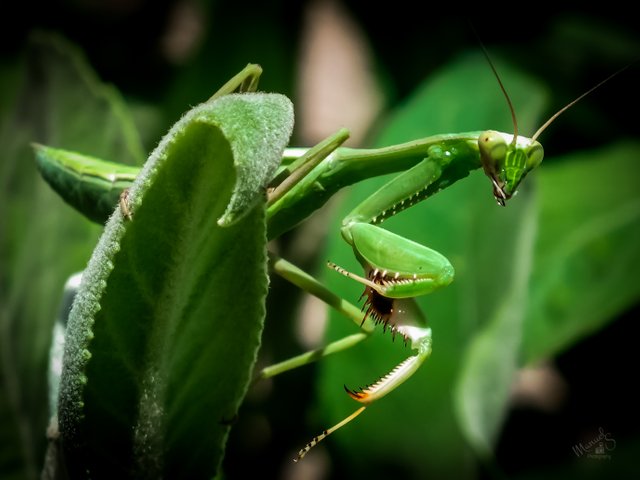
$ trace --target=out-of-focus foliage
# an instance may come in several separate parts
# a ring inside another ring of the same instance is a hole
[[[47,365],[52,330],[62,298],[63,286],[68,276],[84,268],[101,230],[68,207],[38,175],[30,142],[61,146],[109,158],[118,158],[124,163],[141,163],[142,148],[129,115],[118,92],[100,83],[79,53],[58,39],[38,36],[30,43],[25,65],[20,71],[21,84],[10,102],[12,112],[4,117],[0,137],[2,148],[1,174],[0,229],[0,320],[2,324],[0,339],[2,387],[0,414],[3,418],[1,461],[0,470],[16,478],[29,478],[38,474],[42,464],[48,418]]]
[[[434,355],[412,380],[328,440],[296,468],[318,467],[335,478],[368,474],[378,477],[442,473],[472,477],[484,474],[475,454],[496,442],[494,467],[529,479],[541,473],[550,478],[630,475],[640,430],[634,410],[638,400],[619,378],[634,350],[633,319],[638,297],[634,271],[637,260],[637,122],[627,121],[637,105],[638,68],[633,66],[564,114],[541,138],[547,154],[544,163],[506,210],[494,206],[487,180],[480,173],[384,225],[446,253],[458,271],[454,285],[422,301],[434,332]],[[18,35],[2,30],[0,63],[0,408],[0,472],[3,478],[37,478],[43,462],[48,418],[46,368],[51,332],[66,278],[85,266],[100,232],[58,199],[37,175],[29,143],[34,141],[126,163],[139,164],[173,122],[248,62],[259,62],[266,71],[260,88],[295,96],[295,74],[307,2],[108,2],[83,1],[49,5],[15,18]],[[423,18],[409,1],[385,9],[382,21],[371,3],[345,2],[348,11],[367,36],[392,117],[380,121],[376,144],[386,144],[429,134],[488,128],[510,129],[508,111],[487,65],[476,58],[463,68],[459,52],[478,51],[478,44],[466,21],[453,17]],[[523,134],[530,134],[543,118],[637,56],[640,47],[635,20],[571,14],[537,17],[532,11],[523,26],[476,18],[473,25],[493,55],[514,102]],[[366,344],[319,364],[295,371],[253,388],[232,430],[223,468],[229,478],[242,478],[258,467],[266,477],[300,476],[290,463],[296,449],[354,407],[341,390],[342,383],[355,387],[372,381],[409,351],[390,344],[387,336],[377,335]],[[568,392],[555,410],[509,409],[508,375],[525,362],[555,359]],[[301,351],[295,332],[299,292],[272,278],[261,362],[279,361]],[[331,253],[308,257],[299,256],[309,242],[290,235],[277,246],[285,257],[291,252],[307,269],[319,262],[318,272],[355,302],[360,288],[324,269],[326,257],[356,269],[347,246],[340,243],[334,222],[318,230],[332,239]],[[61,32],[82,48],[101,78],[116,85],[127,99],[128,109],[112,88],[104,88],[82,62],[53,51],[44,57],[38,47],[25,57],[23,47],[33,26]],[[609,462],[578,458],[571,447],[596,437],[600,426],[613,433],[617,443]],[[200,32],[180,55],[170,57],[165,47],[173,32]],[[371,190],[363,185],[342,199],[344,213]],[[333,317],[330,335],[354,332],[349,322]],[[389,24],[402,26],[403,35],[389,35]]]
[[[372,476],[381,464],[405,470],[410,477],[452,474],[458,478],[474,478],[476,466],[466,447],[470,445],[482,456],[489,456],[504,420],[514,373],[525,361],[552,357],[593,329],[615,319],[611,313],[630,308],[640,295],[640,285],[630,280],[639,266],[638,236],[640,232],[639,190],[640,170],[630,168],[640,153],[640,143],[608,146],[606,155],[587,152],[546,164],[526,179],[518,194],[503,210],[494,204],[489,180],[480,172],[385,223],[385,227],[441,251],[450,258],[456,270],[456,280],[449,288],[419,299],[433,329],[434,353],[423,370],[389,398],[374,405],[368,415],[333,439],[343,451],[353,452],[349,469]],[[489,124],[509,132],[508,115],[467,88],[468,78],[475,78],[478,91],[489,89],[495,82],[480,56],[461,60],[430,79],[392,119],[379,140],[384,144],[397,143],[435,131],[470,131]],[[327,412],[323,421],[330,425],[346,414],[352,402],[339,392],[341,384],[370,383],[397,363],[400,353],[394,352],[388,342],[375,340],[340,357],[323,362],[319,396]],[[515,104],[520,106],[522,132],[531,131],[540,114],[543,96],[539,85],[498,63],[498,68]],[[362,183],[350,191],[333,227],[338,231],[340,219],[360,200],[372,194],[384,180]],[[331,238],[325,257],[358,272],[359,267],[348,248],[337,236]],[[329,272],[322,277],[346,298],[357,298],[361,286]],[[628,172],[616,186],[596,188],[610,167]],[[351,326],[336,314],[331,315],[330,339],[347,334]],[[381,460],[372,464],[370,454]],[[439,452],[432,456],[421,452]]]

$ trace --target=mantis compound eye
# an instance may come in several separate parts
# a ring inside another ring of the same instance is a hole
[[[483,169],[492,168],[495,170],[504,161],[508,148],[506,140],[500,132],[488,130],[482,133],[479,138],[479,146],[481,154],[481,158],[483,165]]]
[[[505,161],[509,148],[505,139],[501,133],[496,131],[489,130],[484,132],[479,136],[478,143],[481,161],[485,174],[491,179],[493,186],[493,193],[495,198],[499,205],[504,206],[506,201],[512,196],[504,191],[505,182],[505,174],[504,169]]]
[[[527,172],[532,170],[541,164],[544,156],[544,150],[541,144],[534,142],[530,148],[527,154],[527,160],[526,162]]]

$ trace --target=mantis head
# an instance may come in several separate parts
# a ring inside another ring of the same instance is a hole
[[[520,183],[529,172],[541,163],[544,155],[543,148],[537,140],[541,133],[558,118],[561,114],[608,81],[619,74],[632,64],[627,65],[615,72],[563,107],[554,114],[535,132],[531,138],[519,137],[517,120],[513,104],[493,64],[485,47],[481,44],[483,52],[490,66],[504,96],[511,114],[514,130],[513,136],[492,130],[483,131],[479,138],[479,148],[482,165],[485,173],[492,181],[494,196],[499,205],[505,206],[506,202],[515,194]]]
[[[503,206],[515,194],[520,183],[528,173],[541,163],[544,155],[543,148],[538,141],[524,137],[519,137],[491,130],[482,132],[478,140],[481,161],[485,174],[492,180],[494,196],[499,205]]]

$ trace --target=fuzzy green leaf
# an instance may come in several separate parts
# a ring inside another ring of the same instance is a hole
[[[292,105],[284,96],[267,94],[229,95],[192,109],[174,126],[148,160],[129,193],[133,220],[128,222],[118,209],[112,216],[88,266],[70,316],[60,399],[60,428],[69,465],[75,473],[90,471],[93,477],[116,478],[134,475],[140,478],[211,478],[220,465],[229,428],[246,390],[260,340],[267,286],[263,187],[280,160],[292,129]],[[228,209],[231,197],[233,225],[222,228],[217,221]]]

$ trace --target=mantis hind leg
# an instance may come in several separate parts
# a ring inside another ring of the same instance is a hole
[[[363,321],[362,311],[356,306],[338,296],[313,277],[294,265],[270,252],[269,257],[269,266],[270,270],[305,291],[315,296],[351,320],[360,328],[361,332],[351,335],[330,343],[321,348],[309,351],[279,363],[263,368],[253,381],[270,378],[290,370],[312,363],[330,355],[349,349],[367,338],[374,330],[375,324],[371,321]]]
[[[337,424],[313,438],[298,454],[294,461],[302,459],[311,449],[330,434],[353,420],[364,410],[367,405],[388,394],[411,376],[431,353],[431,330],[425,327],[426,320],[412,298],[405,299],[391,299],[393,311],[390,315],[393,335],[400,334],[416,353],[406,359],[385,375],[366,387],[355,390],[344,387],[349,396],[363,405],[355,412]],[[346,301],[329,290],[314,278],[285,260],[270,253],[269,260],[271,270],[300,288],[312,294],[348,317],[361,328],[361,332],[351,335],[330,343],[322,348],[310,351],[280,363],[264,368],[254,380],[265,379],[308,364],[332,354],[347,350],[369,337],[375,326],[375,319],[354,305]]]

